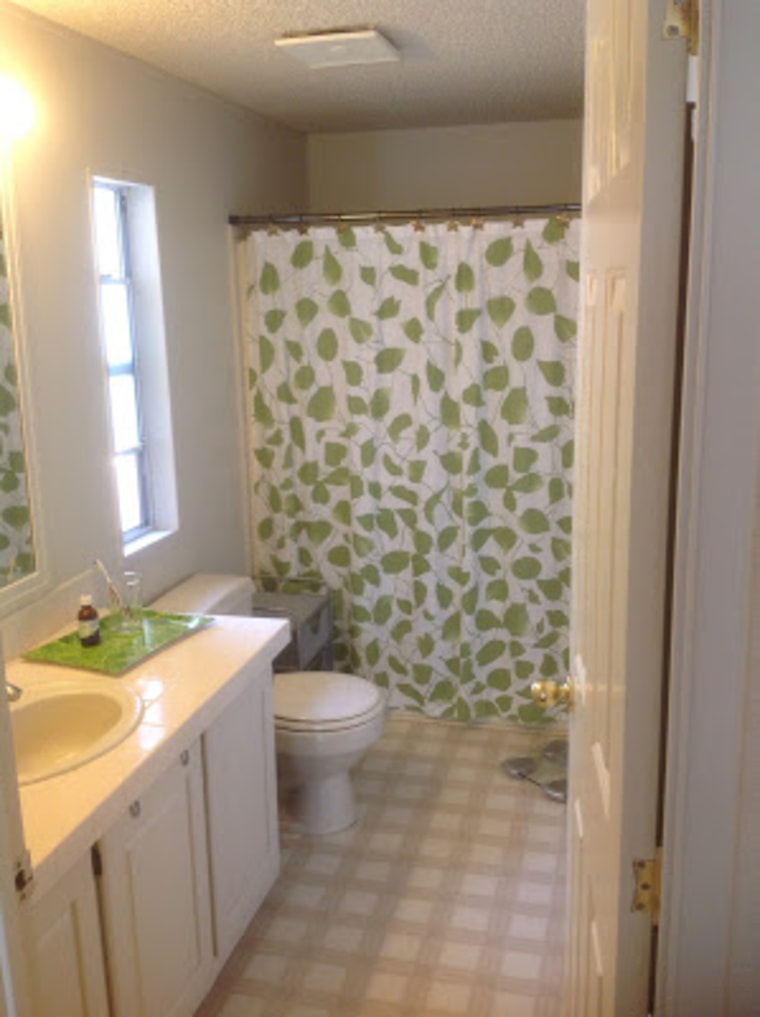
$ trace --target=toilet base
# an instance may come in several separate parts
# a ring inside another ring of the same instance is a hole
[[[349,773],[343,772],[331,775],[319,780],[310,780],[290,789],[287,794],[289,806],[294,819],[305,833],[319,835],[336,833],[353,825],[357,819],[356,803]]]

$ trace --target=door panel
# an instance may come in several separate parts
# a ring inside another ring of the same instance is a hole
[[[214,963],[211,941],[211,925],[200,744],[196,744],[168,769],[99,841],[102,869],[99,887],[113,1017],[187,1017],[192,1014],[210,985]]]
[[[203,739],[215,945],[217,957],[226,960],[277,877],[280,861],[277,819],[277,796],[271,675],[259,674],[256,679],[208,728]]]
[[[655,850],[667,583],[671,431],[676,341],[686,61],[685,46],[662,39],[663,4],[657,0],[589,0],[587,7],[587,89],[582,270],[584,279],[576,442],[572,658],[576,693],[571,725],[570,810],[571,923],[566,1002],[571,1017],[647,1013],[651,927],[648,917],[631,913],[633,858],[654,856]]]
[[[31,970],[31,986],[35,1017],[95,1017],[109,1013],[96,892],[89,851],[76,865],[39,899],[33,896],[26,909],[32,934],[32,940],[28,957]]]

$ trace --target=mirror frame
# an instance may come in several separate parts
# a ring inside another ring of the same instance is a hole
[[[13,343],[22,438],[26,468],[25,475],[30,522],[34,548],[35,570],[4,587],[0,587],[0,620],[37,598],[48,585],[44,534],[45,530],[36,470],[37,457],[34,436],[33,402],[25,354],[26,336],[18,235],[16,223],[11,151],[0,143],[0,221],[4,244],[4,256],[6,261]]]

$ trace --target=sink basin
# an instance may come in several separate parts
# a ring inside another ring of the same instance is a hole
[[[26,685],[20,699],[11,706],[11,721],[19,783],[23,786],[55,776],[80,766],[102,755],[123,741],[139,724],[143,710],[142,699],[131,689],[108,678],[83,677],[45,679]]]

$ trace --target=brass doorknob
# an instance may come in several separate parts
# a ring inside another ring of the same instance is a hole
[[[573,682],[569,677],[560,683],[553,680],[543,679],[532,683],[531,690],[533,701],[538,705],[544,708],[549,708],[560,704],[571,710],[573,703]]]

